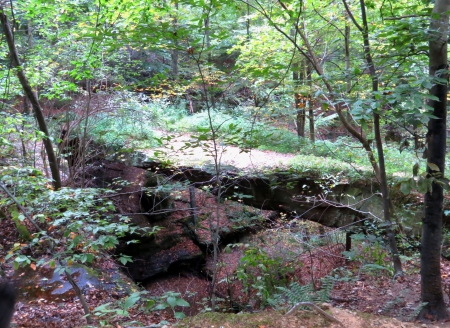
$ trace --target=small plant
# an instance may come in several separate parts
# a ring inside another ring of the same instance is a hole
[[[272,298],[276,291],[277,286],[286,285],[287,281],[287,274],[293,271],[292,267],[288,265],[279,257],[272,258],[262,249],[245,245],[246,249],[236,272],[237,279],[242,281],[246,292],[249,293],[251,289],[256,290],[256,296],[261,299],[262,304],[270,304]]]
[[[143,298],[142,296],[148,293],[148,291],[141,291],[139,292],[134,292],[124,299],[119,301],[115,304],[111,303],[106,303],[101,305],[97,307],[93,310],[94,315],[99,317],[103,317],[107,315],[116,317],[117,316],[126,317],[130,316],[128,310],[135,306],[139,301],[145,301],[145,309],[149,310],[154,306],[155,302],[154,300]]]
[[[289,287],[276,287],[281,293],[276,297],[279,299],[285,299],[290,304],[295,304],[301,302],[329,302],[331,292],[334,286],[335,280],[332,276],[327,276],[321,279],[321,288],[317,290],[312,282],[306,285],[301,285],[297,282],[294,282],[289,285]]]
[[[349,282],[356,281],[357,279],[353,272],[344,267],[339,267],[332,270],[331,275],[334,279],[336,281]]]
[[[344,251],[343,253],[349,260],[361,263],[360,272],[365,271],[376,275],[386,271],[389,274],[393,274],[393,269],[389,261],[385,261],[389,257],[389,253],[383,244],[381,237],[370,234],[366,235],[361,233],[352,235],[352,240],[356,242],[356,246],[349,251]]]
[[[151,309],[154,311],[159,310],[163,310],[167,308],[170,308],[173,313],[175,318],[177,319],[181,319],[185,317],[184,313],[176,310],[176,307],[189,307],[190,305],[189,303],[182,298],[180,293],[171,291],[168,291],[158,299],[156,303],[158,304]]]

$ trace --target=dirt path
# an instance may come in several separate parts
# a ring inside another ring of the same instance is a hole
[[[296,156],[293,154],[283,154],[271,151],[263,151],[255,149],[247,151],[243,151],[237,147],[219,143],[217,147],[217,158],[219,163],[223,166],[229,165],[241,169],[255,170],[264,167],[278,167],[283,166],[289,163],[291,159]],[[201,166],[214,164],[214,149],[212,141],[202,142],[200,147],[196,147],[188,146],[194,144],[198,141],[192,138],[188,135],[178,135],[166,143],[168,144],[155,150],[160,153],[158,157],[164,159],[168,159],[178,165],[195,166]],[[155,149],[143,151],[150,157],[154,157]]]

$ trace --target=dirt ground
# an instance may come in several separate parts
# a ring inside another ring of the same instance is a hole
[[[217,143],[217,157],[222,166],[230,165],[237,168],[250,170],[255,169],[259,169],[263,167],[275,167],[284,165],[296,155],[293,154],[282,154],[271,151],[263,151],[254,149],[247,151],[243,151],[239,148],[234,146],[225,145],[221,143]],[[186,165],[201,166],[214,163],[213,156],[216,153],[212,151],[214,148],[212,142],[202,142],[203,146],[185,149],[186,143],[194,144],[197,140],[186,134],[170,134],[170,139],[164,147],[157,149],[160,153],[161,158],[169,158],[178,165]],[[155,150],[146,150],[145,152],[150,158],[154,156]]]

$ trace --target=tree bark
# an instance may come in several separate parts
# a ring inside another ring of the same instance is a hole
[[[293,78],[295,87],[294,100],[296,111],[296,119],[297,133],[298,137],[304,137],[305,133],[305,98],[298,91],[299,86],[300,88],[301,81],[304,81],[303,67],[300,67],[299,63],[297,62],[293,64]]]
[[[172,49],[171,54],[171,58],[172,74],[175,79],[179,78],[178,77],[178,69],[179,51],[178,47],[179,45],[177,32],[178,28],[178,13],[179,5],[178,0],[174,1],[175,11],[175,15],[173,18],[174,30],[175,28],[174,37],[174,49]]]
[[[309,129],[309,133],[310,141],[315,144],[315,126],[314,109],[313,94],[312,75],[312,71],[310,63],[307,61],[305,61],[306,69],[306,76],[308,87],[308,103],[307,101],[308,109]]]
[[[294,93],[294,104],[296,111],[296,128],[298,137],[304,137],[305,133],[305,112],[306,108],[304,98],[299,91],[300,85],[305,82],[304,73],[304,67],[300,63],[298,59],[292,64],[293,70],[292,77],[295,90]],[[292,37],[296,38],[295,37],[296,30],[292,28],[291,33]]]
[[[40,129],[44,134],[43,142],[45,147],[53,181],[53,185],[56,190],[61,188],[61,182],[57,160],[49,134],[43,113],[38,99],[36,95],[33,91],[25,75],[19,59],[17,51],[15,46],[13,34],[11,30],[7,16],[5,15],[3,6],[0,6],[0,19],[3,30],[8,46],[12,65],[15,70],[19,80],[26,95],[30,102]]]
[[[421,292],[422,302],[428,302],[419,314],[419,319],[424,321],[429,320],[442,320],[450,318],[450,315],[446,308],[443,296],[441,278],[440,266],[442,231],[443,199],[443,189],[441,185],[433,182],[431,192],[425,193],[425,204],[424,217],[422,221],[421,275]],[[446,128],[448,83],[435,82],[430,92],[434,96],[440,100],[430,100],[429,104],[433,109],[433,115],[437,118],[429,120],[427,137],[428,157],[428,162],[436,165],[440,171],[433,170],[434,165],[427,165],[427,173],[428,177],[444,176],[446,145]],[[448,40],[450,1],[446,0],[436,0],[432,14],[430,26],[429,55],[429,72],[431,77],[439,77],[448,80],[447,40]]]
[[[250,26],[250,6],[248,3],[246,7],[247,11],[246,26],[246,32],[247,42],[250,42],[251,37]]]

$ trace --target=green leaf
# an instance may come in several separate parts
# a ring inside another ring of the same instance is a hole
[[[406,181],[401,183],[400,188],[401,192],[405,195],[409,195],[411,191],[411,186],[410,181]]]
[[[440,170],[438,166],[436,164],[428,162],[427,164],[430,169],[434,171],[440,172]]]
[[[177,298],[172,296],[167,297],[167,300],[166,300],[169,305],[173,308],[177,305]]]
[[[180,312],[175,312],[174,315],[175,319],[182,319],[186,317],[186,315],[184,313]]]
[[[159,310],[163,310],[167,308],[168,306],[168,304],[166,303],[159,303],[161,304],[157,304],[153,309],[154,311]]]
[[[429,179],[422,177],[418,180],[418,182],[417,184],[419,192],[424,193],[428,192],[431,188],[431,184]]]
[[[134,305],[140,298],[140,292],[136,292],[134,293],[133,293],[125,300],[124,307],[126,309],[128,309]]]
[[[130,256],[122,255],[119,257],[119,261],[124,265],[125,265],[129,262],[133,262],[132,261]]]
[[[105,314],[115,311],[108,308],[109,307],[111,303],[105,303],[95,308],[93,311],[97,316],[102,316],[107,315]]]
[[[145,308],[148,310],[152,308],[153,308],[156,303],[156,301],[154,300],[149,299],[151,300],[146,300],[145,303]]]
[[[186,307],[190,307],[190,304],[186,301],[184,299],[178,298],[176,301],[176,305],[179,306]]]

